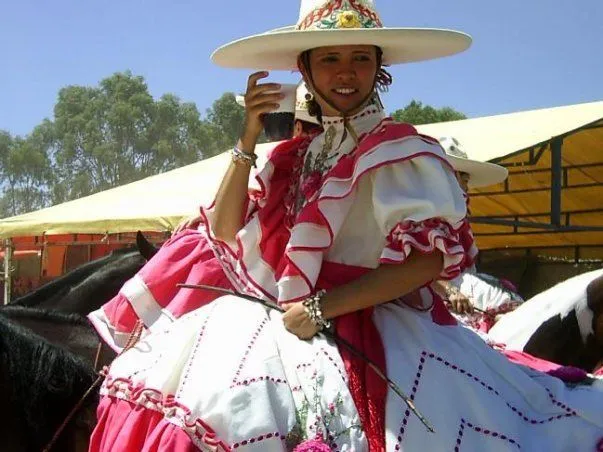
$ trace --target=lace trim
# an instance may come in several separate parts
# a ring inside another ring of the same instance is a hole
[[[113,379],[108,375],[101,391],[103,395],[131,402],[149,409],[162,413],[165,419],[178,426],[185,432],[200,449],[205,450],[209,449],[218,452],[230,452],[230,447],[219,438],[211,427],[201,419],[191,414],[191,410],[176,401],[173,395],[164,396],[160,391],[154,389],[134,386],[130,379]]]
[[[400,222],[394,227],[387,238],[387,244],[380,259],[380,263],[400,263],[405,261],[411,253],[413,248],[424,254],[430,253],[437,249],[444,253],[444,264],[440,277],[444,279],[451,279],[457,276],[467,264],[466,251],[472,247],[473,243],[463,243],[459,233],[464,224],[462,223],[456,228],[449,223],[437,218],[433,218],[421,222],[407,221]]]

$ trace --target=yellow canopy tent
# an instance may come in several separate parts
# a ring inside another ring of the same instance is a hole
[[[583,248],[576,251],[580,258],[603,257],[603,101],[583,104],[421,126],[421,132],[434,136],[452,135],[459,140],[472,158],[501,164],[509,169],[510,175],[505,183],[476,190],[471,194],[471,208],[473,228],[481,249],[551,247],[570,246]]]

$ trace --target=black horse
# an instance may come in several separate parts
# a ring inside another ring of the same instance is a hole
[[[97,377],[91,364],[77,355],[59,346],[54,345],[30,330],[14,322],[6,316],[0,314],[0,401],[4,415],[0,427],[1,449],[6,452],[19,451],[41,451],[50,440],[67,415]],[[83,408],[59,438],[53,450],[71,452],[86,450],[89,436],[94,424],[94,410],[98,402],[98,398],[95,392],[86,402]],[[55,325],[66,323],[72,327],[72,319],[58,318],[52,319]]]
[[[136,273],[157,250],[139,233],[137,237],[137,248],[113,251],[110,255],[84,265],[1,308],[0,316],[0,401],[6,420],[0,423],[1,451],[41,451],[50,440],[67,415],[95,380],[98,367],[111,362],[116,354],[106,346],[102,347],[102,353],[98,354],[100,339],[84,315],[96,309],[116,295],[123,284]],[[94,424],[94,412],[99,398],[95,390],[76,417],[70,422],[53,449],[57,451],[87,451],[89,436]]]
[[[64,349],[78,356],[91,366],[108,364],[115,357],[115,353],[108,347],[103,347],[99,356],[99,349],[100,339],[86,318],[77,314],[71,314],[30,307],[8,305],[0,309],[0,317],[7,318],[12,324],[17,324],[30,331],[37,336],[41,337],[50,344]]]
[[[122,285],[129,279],[157,252],[156,248],[138,231],[136,239],[136,247],[117,250],[106,256],[79,267],[61,277],[49,282],[33,292],[15,300],[9,305],[0,307],[0,315],[4,316],[44,338],[50,343],[62,347],[91,363],[108,364],[115,354],[105,346],[102,354],[97,356],[100,340],[91,325],[84,316],[99,308],[117,294]]]

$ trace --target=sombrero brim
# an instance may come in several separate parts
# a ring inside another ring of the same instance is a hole
[[[477,188],[497,184],[503,182],[508,176],[508,170],[504,167],[487,162],[481,162],[447,155],[447,157],[453,167],[457,171],[466,173],[470,176],[468,184],[470,188]]]
[[[314,30],[300,31],[284,28],[240,39],[220,47],[212,55],[212,61],[219,66],[231,68],[241,68],[261,70],[297,70],[297,56],[307,50],[319,47],[339,45],[374,45],[382,48],[384,64],[389,65],[422,61],[448,56],[464,51],[471,45],[471,36],[454,30],[411,28],[342,29],[332,30]]]

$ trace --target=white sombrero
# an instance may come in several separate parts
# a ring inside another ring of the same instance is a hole
[[[320,123],[317,118],[310,115],[308,111],[308,102],[310,98],[310,94],[306,87],[305,83],[303,81],[298,84],[296,89],[295,106],[295,112],[294,110],[295,119],[305,121],[313,124],[320,125]],[[238,95],[236,97],[236,102],[240,105],[244,107],[245,105],[245,101],[244,96]]]
[[[469,159],[466,152],[462,150],[462,147],[456,138],[450,137],[444,137],[439,140],[441,145],[444,149],[451,164],[456,171],[463,172],[469,174],[469,178],[468,187],[475,188],[497,184],[504,181],[508,176],[508,169],[499,165],[487,162],[483,162]]]
[[[375,7],[374,0],[301,0],[300,14],[296,27],[285,27],[234,41],[219,48],[212,54],[212,59],[217,65],[225,67],[267,70],[297,70],[297,57],[304,51],[318,47],[338,45],[374,45],[380,47],[383,52],[383,64],[388,65],[421,61],[452,55],[468,49],[472,39],[466,34],[456,31],[439,29],[407,28],[387,28],[383,26]]]

